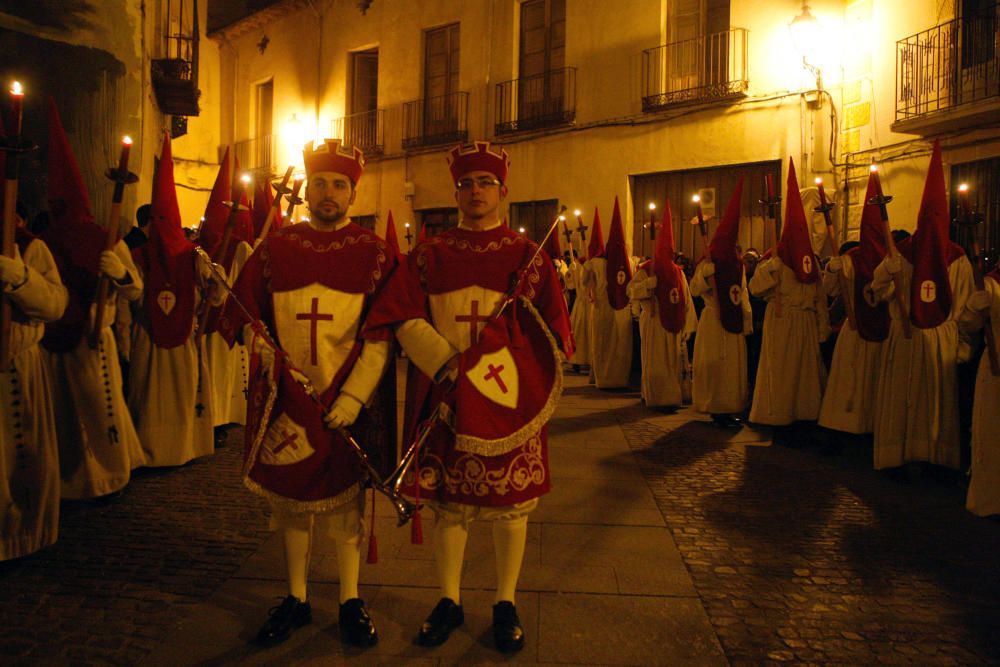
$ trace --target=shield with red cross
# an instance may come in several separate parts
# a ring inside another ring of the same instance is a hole
[[[530,301],[523,297],[508,308],[501,318],[491,321],[481,330],[478,342],[461,353],[455,395],[453,427],[456,435],[456,449],[487,456],[502,455],[519,446],[540,430],[554,410],[562,388],[561,357],[555,339]]]

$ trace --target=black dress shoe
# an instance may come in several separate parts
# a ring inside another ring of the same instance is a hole
[[[461,626],[464,622],[464,614],[462,606],[457,604],[449,598],[442,598],[422,625],[418,637],[418,644],[427,647],[441,645],[446,641],[453,630]]]
[[[365,608],[364,601],[359,598],[352,598],[340,605],[339,614],[339,625],[342,636],[349,644],[361,647],[367,647],[374,646],[378,641],[378,635],[373,621]]]
[[[257,639],[258,643],[265,646],[272,646],[287,640],[293,630],[311,623],[311,605],[307,602],[302,602],[294,596],[290,595],[283,599],[281,604],[269,610],[268,619],[258,632]]]
[[[496,645],[499,650],[504,653],[511,653],[521,650],[524,644],[524,633],[514,603],[507,601],[501,601],[493,606],[493,628]]]

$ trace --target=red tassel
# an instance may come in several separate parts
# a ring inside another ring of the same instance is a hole
[[[423,545],[423,536],[421,515],[419,509],[414,514],[412,518],[411,531],[411,543],[415,545]]]
[[[375,492],[373,488],[372,495],[371,530],[370,530],[368,550],[366,560],[367,564],[377,564],[378,560],[378,551],[377,538],[375,534]]]

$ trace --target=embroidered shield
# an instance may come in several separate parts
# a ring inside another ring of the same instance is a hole
[[[157,296],[156,302],[159,307],[164,313],[165,315],[169,315],[173,310],[176,304],[176,295],[171,290],[161,290]]]
[[[454,405],[455,414],[453,425],[456,436],[456,449],[486,456],[498,456],[518,447],[539,431],[553,412],[562,389],[561,359],[556,342],[531,302],[523,297],[508,308],[502,317],[487,324],[480,333],[478,342],[461,353]]]
[[[263,443],[260,454],[260,462],[270,465],[288,465],[297,463],[311,456],[315,450],[310,446],[305,429],[290,418],[287,413],[282,413],[271,425],[264,437]]]

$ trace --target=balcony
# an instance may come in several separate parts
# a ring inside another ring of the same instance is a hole
[[[428,98],[405,103],[403,107],[404,133],[402,143],[404,149],[409,149],[446,144],[465,142],[468,137],[468,101],[469,95],[466,91],[452,94]]]
[[[892,129],[898,132],[929,134],[965,129],[992,122],[1000,115],[1000,55],[998,10],[1000,6],[995,4],[981,14],[955,19],[898,41],[896,51],[896,114]]]
[[[332,120],[331,131],[333,137],[340,138],[345,146],[354,146],[361,149],[367,158],[382,155],[385,147],[384,130],[384,108],[370,111],[357,113]]]
[[[642,66],[642,108],[644,112],[653,112],[675,106],[693,104],[730,103],[745,97],[748,88],[747,67],[747,29],[735,28],[724,32],[708,34],[697,38],[671,43],[643,51]]]
[[[523,132],[561,126],[573,123],[575,119],[576,85],[576,68],[567,67],[532,76],[519,78],[497,84],[495,104],[495,132],[497,136],[518,132]]]
[[[275,155],[274,150],[274,135],[265,135],[261,137],[236,142],[234,146],[234,156],[239,165],[241,170],[250,172],[254,178],[271,178],[274,174]]]
[[[197,1],[188,6],[188,0],[167,0],[165,10],[165,25],[170,27],[166,30],[163,57],[150,60],[151,82],[159,109],[162,113],[177,116],[199,116],[198,100],[200,95],[198,87],[199,55],[199,31]]]

